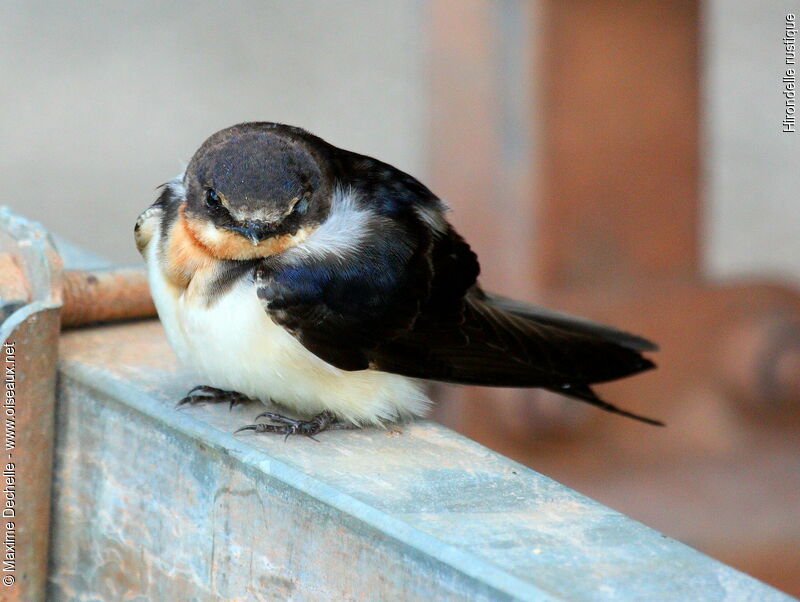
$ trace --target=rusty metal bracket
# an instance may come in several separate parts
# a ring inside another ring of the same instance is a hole
[[[0,598],[7,600],[42,600],[45,596],[47,574],[54,432],[55,383],[59,332],[59,309],[62,303],[61,288],[63,270],[61,260],[45,230],[38,224],[15,215],[5,208],[0,208],[0,250],[4,253],[2,277],[0,281],[0,303],[6,316],[0,327],[3,343],[3,410],[1,427],[6,457],[0,463],[3,469],[3,504],[2,535],[5,546],[13,546],[15,564],[3,566]]]
[[[148,290],[145,272],[140,268],[123,268],[88,271],[65,270],[62,259],[52,239],[41,225],[14,214],[3,206],[0,210],[0,315],[3,346],[3,374],[4,382],[2,430],[7,455],[0,464],[4,471],[2,538],[12,548],[15,562],[4,566],[0,580],[0,600],[44,600],[47,574],[50,508],[54,438],[55,388],[60,328],[85,325],[90,323],[152,316],[156,314]]]

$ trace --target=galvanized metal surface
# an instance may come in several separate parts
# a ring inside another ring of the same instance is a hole
[[[74,331],[63,335],[58,423],[53,554],[50,597],[61,600],[129,599],[268,600],[364,599],[697,600],[788,600],[784,595],[438,425],[423,422],[404,426],[400,432],[371,430],[323,433],[318,443],[308,439],[230,434],[237,426],[250,421],[260,408],[207,406],[176,411],[175,400],[200,381],[178,368],[157,322]]]
[[[2,478],[2,526],[3,562],[0,571],[0,600],[44,600],[47,575],[52,464],[56,365],[58,349],[61,263],[46,232],[37,224],[14,215],[5,208],[0,208],[0,250],[16,268],[0,280],[0,304],[9,309],[0,327],[0,338],[2,342],[3,398],[0,431],[3,435]]]

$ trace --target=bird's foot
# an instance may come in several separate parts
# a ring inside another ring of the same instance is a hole
[[[209,386],[202,385],[194,387],[191,391],[177,403],[176,409],[186,405],[191,405],[208,402],[213,403],[228,403],[231,410],[234,406],[252,401],[249,397],[241,393],[234,391],[229,391]]]
[[[326,430],[345,429],[354,429],[361,428],[353,424],[339,421],[333,413],[326,411],[318,414],[309,420],[297,420],[272,412],[266,411],[255,417],[256,422],[260,418],[266,418],[276,424],[264,423],[256,423],[240,427],[234,433],[251,430],[257,433],[272,433],[283,434],[287,440],[290,435],[303,435],[315,440],[314,435]]]

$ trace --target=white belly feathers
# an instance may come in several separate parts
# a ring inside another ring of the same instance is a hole
[[[179,358],[202,376],[208,385],[238,392],[263,401],[270,400],[308,416],[327,410],[334,412],[339,417],[357,424],[376,424],[425,414],[430,403],[419,382],[402,376],[370,370],[347,372],[330,365],[308,351],[286,331],[270,319],[257,297],[254,284],[246,277],[209,306],[166,281],[157,257],[157,235],[145,250],[151,291],[168,339]]]

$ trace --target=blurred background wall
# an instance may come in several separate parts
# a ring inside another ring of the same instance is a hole
[[[710,0],[704,6],[702,95],[704,131],[705,197],[708,207],[705,223],[707,235],[706,255],[710,273],[725,276],[744,273],[774,274],[800,284],[800,139],[796,134],[782,133],[780,125],[785,107],[780,80],[785,68],[784,17],[789,11],[800,15],[800,2],[781,0],[750,2],[746,0]]]
[[[431,104],[427,49],[431,6],[419,0],[348,0],[334,4],[311,0],[295,2],[195,2],[189,7],[152,0],[134,3],[10,1],[3,4],[0,31],[12,51],[0,54],[0,72],[7,85],[0,99],[3,140],[0,151],[4,185],[3,202],[40,218],[50,229],[76,238],[91,230],[85,245],[119,261],[136,261],[135,249],[123,243],[137,211],[153,197],[153,187],[179,170],[206,135],[233,122],[262,119],[298,124],[342,146],[380,157],[425,179],[429,165]],[[705,252],[710,274],[721,275],[768,271],[800,280],[800,240],[796,228],[800,175],[797,137],[782,134],[776,124],[784,103],[776,82],[783,59],[782,16],[792,3],[709,0],[705,6],[703,87],[707,216]],[[492,50],[516,59],[515,72],[497,71],[498,88],[482,91],[506,106],[532,94],[520,77],[535,77],[512,39],[501,38]],[[536,26],[512,15],[536,11],[536,4],[506,0],[486,16],[533,35]],[[513,136],[526,124],[506,123]]]
[[[0,7],[0,32],[8,50],[0,54],[0,73],[6,88],[0,98],[3,143],[0,148],[3,181],[3,203],[44,222],[45,226],[117,261],[139,261],[130,233],[137,215],[155,199],[154,187],[179,173],[203,140],[214,131],[241,121],[268,120],[300,125],[339,145],[377,156],[415,174],[426,175],[426,112],[423,19],[421,2],[349,0],[333,3],[310,0],[286,2],[194,2],[187,4],[147,0],[140,2],[59,2],[11,0]]]
[[[536,0],[381,0],[164,3],[48,2],[9,0],[0,7],[0,33],[7,49],[0,56],[3,92],[0,96],[2,202],[55,232],[118,262],[139,262],[132,239],[133,220],[155,197],[154,187],[178,173],[205,137],[224,126],[247,120],[279,121],[303,126],[334,144],[381,158],[421,178],[454,207],[452,218],[483,258],[483,282],[493,289],[608,321],[655,338],[662,346],[658,371],[602,389],[618,404],[667,420],[669,429],[652,430],[553,396],[515,390],[447,389],[437,390],[437,419],[589,495],[789,591],[800,594],[800,358],[800,194],[800,137],[781,132],[784,17],[798,2],[728,0],[627,2]]]
[[[194,2],[190,7],[150,0],[138,3],[7,1],[1,9],[0,30],[9,50],[0,55],[0,72],[6,85],[0,100],[3,140],[0,150],[4,187],[3,202],[37,217],[55,231],[77,238],[91,230],[85,245],[118,261],[136,261],[135,249],[124,242],[137,211],[153,197],[153,187],[180,170],[207,134],[237,121],[263,119],[298,124],[342,146],[378,156],[425,179],[429,172],[431,104],[428,53],[431,7],[420,0],[348,0],[334,4],[311,0],[292,2]],[[704,46],[703,95],[706,219],[705,256],[710,274],[723,275],[765,271],[800,279],[800,239],[795,228],[800,182],[797,136],[783,135],[775,125],[784,103],[776,82],[782,62],[782,16],[792,4],[780,1],[711,0],[704,5]],[[484,91],[505,105],[536,100],[520,77],[536,78],[509,38],[501,38],[493,50],[517,59],[516,72],[497,71],[498,88]],[[512,17],[524,10],[536,13],[536,3],[505,0],[487,16],[534,35],[535,23]],[[511,121],[506,124],[513,135],[521,126]]]

